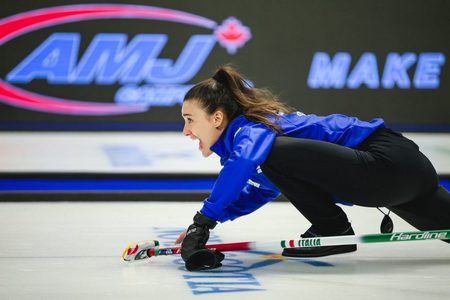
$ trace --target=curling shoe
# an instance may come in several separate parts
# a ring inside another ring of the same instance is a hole
[[[282,256],[287,257],[299,258],[318,257],[344,253],[353,252],[357,250],[357,244],[350,244],[348,245],[330,246],[310,247],[285,248],[282,253]],[[323,235],[315,232],[312,225],[305,233],[301,235],[301,238],[308,238],[330,236],[355,235],[355,234],[350,224],[349,223],[349,227],[344,231],[337,234],[329,235]]]

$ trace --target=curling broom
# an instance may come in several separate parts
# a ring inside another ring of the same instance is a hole
[[[221,251],[271,251],[275,252],[280,251],[285,248],[304,247],[310,247],[333,246],[353,244],[387,243],[413,241],[436,240],[443,240],[450,239],[450,229],[446,230],[435,230],[378,234],[351,235],[307,238],[272,241],[227,243],[206,245],[206,248]],[[181,247],[160,248],[160,243],[156,240],[147,240],[131,244],[123,251],[122,258],[128,262],[137,261],[150,258],[151,256],[172,255],[181,254]]]

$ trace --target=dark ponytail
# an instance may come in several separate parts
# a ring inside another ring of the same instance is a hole
[[[280,127],[270,121],[267,117],[271,115],[277,116],[281,113],[287,113],[293,110],[282,103],[268,90],[256,88],[252,88],[244,78],[243,76],[230,66],[226,66],[220,67],[212,77],[197,84],[188,91],[184,98],[184,101],[196,99],[209,115],[222,108],[230,122],[239,115],[243,115],[252,121],[264,124],[276,132],[280,132]]]

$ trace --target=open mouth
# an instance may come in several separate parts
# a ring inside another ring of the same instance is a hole
[[[197,137],[193,135],[192,134],[190,138],[193,140],[198,140],[198,150],[201,151],[204,149],[204,145],[201,140]]]

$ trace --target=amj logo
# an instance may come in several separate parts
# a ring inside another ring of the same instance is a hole
[[[220,26],[215,21],[199,16],[175,10],[146,6],[111,4],[101,5],[94,4],[62,6],[31,11],[0,20],[0,46],[13,39],[28,32],[56,25],[80,21],[102,19],[140,19],[164,21],[192,25],[212,30],[212,34],[199,34],[191,36],[176,60],[159,57],[168,40],[167,34],[138,34],[130,42],[126,33],[98,33],[92,40],[84,53],[79,54],[81,33],[75,32],[54,32],[6,75],[6,81],[0,80],[0,101],[13,106],[39,111],[63,114],[84,115],[107,115],[136,113],[148,110],[152,106],[170,106],[181,102],[184,95],[191,85],[184,84],[195,76],[211,52],[216,42],[226,49],[229,54],[235,54],[251,37],[251,31],[234,17],[227,18]],[[25,91],[11,84],[27,84],[35,79],[47,80],[48,84],[71,85],[107,85],[120,84],[121,88],[115,93],[115,103],[108,103],[57,98]]]

